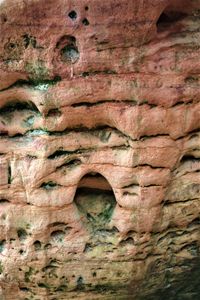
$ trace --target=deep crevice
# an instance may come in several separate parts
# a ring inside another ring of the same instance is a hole
[[[61,112],[59,109],[56,108],[54,109],[49,110],[46,116],[47,117],[60,117],[62,113]]]
[[[192,84],[198,84],[200,78],[198,76],[192,75],[190,75],[185,78],[185,83]]]
[[[64,167],[71,168],[75,167],[81,164],[82,163],[81,160],[77,159],[72,159],[68,161],[57,167],[56,170],[60,169]]]
[[[12,180],[11,166],[9,164],[8,169],[8,184],[11,184]]]
[[[188,154],[187,154],[183,156],[180,161],[180,165],[181,163],[192,162],[200,162],[200,157],[196,157],[192,155]]]
[[[191,100],[187,102],[182,101],[176,102],[173,106],[172,104],[171,108],[175,108],[180,106],[184,106],[183,105],[187,107],[187,106],[196,103],[192,100]]]
[[[146,135],[140,136],[139,140],[142,141],[149,139],[160,137],[166,137],[171,138],[169,134],[163,134],[159,133],[161,134],[150,135]]]
[[[108,104],[113,103],[117,105],[118,103],[127,105],[127,104],[132,106],[136,106],[138,104],[137,101],[133,100],[126,100],[122,101],[112,100],[99,100],[99,101],[94,103],[88,102],[81,102],[72,104],[71,107],[78,107],[87,106],[85,107],[99,106],[99,105],[107,103]]]
[[[57,150],[47,157],[49,159],[56,159],[60,157],[65,156],[76,154],[82,154],[92,152],[96,150],[96,147],[92,147],[94,148],[82,148],[74,150],[69,151],[65,150]],[[109,147],[109,149],[116,150],[124,150],[124,151],[130,148],[129,146],[111,146],[113,147]],[[80,160],[76,158],[74,159],[75,158],[71,159],[65,163],[63,163],[67,165],[74,161],[74,163],[81,163],[81,160]],[[107,141],[110,136],[110,131],[107,136],[101,137],[101,139],[104,139],[104,142]],[[154,167],[157,168],[163,168],[161,167]],[[101,149],[104,149],[102,146]],[[151,167],[150,164],[149,167]],[[152,168],[154,168],[153,166]]]
[[[109,130],[115,131],[118,135],[125,138],[130,138],[131,140],[131,137],[117,129],[117,128],[105,125],[94,126],[93,128],[89,128],[81,125],[73,127],[70,128],[68,127],[62,131],[50,131],[52,132],[45,131],[45,133],[51,136],[52,135],[60,136],[71,133],[87,133],[96,135],[102,131]],[[167,134],[164,136],[168,136]],[[27,131],[30,132],[32,131]],[[158,136],[160,136],[159,134]]]
[[[139,187],[139,184],[133,183],[132,183],[129,185],[121,187],[124,189],[127,188]]]
[[[1,240],[0,243],[0,253],[2,253],[4,251],[6,243],[6,240]]]
[[[0,199],[0,205],[2,205],[10,203],[10,201],[6,199]]]
[[[45,182],[41,184],[40,188],[42,188],[46,190],[51,190],[57,188],[59,186],[61,186],[55,182],[51,181],[48,182]]]
[[[47,157],[49,159],[55,159],[60,157],[63,156],[71,154],[71,152],[70,151],[60,150],[56,150],[55,152]]]
[[[100,71],[96,71],[92,70],[84,72],[80,75],[83,77],[86,77],[98,75],[106,75],[104,74],[108,75],[111,74],[109,75],[114,75],[119,74],[114,70],[107,69]]]
[[[78,149],[73,151],[72,149],[72,151],[62,150],[57,150],[46,158],[51,159],[55,159],[60,157],[63,156],[71,155],[76,154],[81,154],[86,153],[92,151],[96,150],[94,149],[96,148],[87,148],[85,149],[81,148],[83,149]],[[72,160],[71,158],[71,160],[67,161],[66,164],[70,163]],[[77,160],[78,159],[73,159],[73,160]],[[80,159],[79,162],[81,162]]]
[[[139,164],[135,167],[139,168],[140,167],[148,167],[152,169],[168,169],[165,167],[157,166],[153,166],[149,164]]]
[[[67,224],[68,223],[59,222],[56,222],[49,224],[49,227],[62,226],[66,226]]]
[[[127,238],[121,241],[120,241],[119,245],[120,243],[120,246],[134,245],[134,239],[131,237],[127,237]]]
[[[34,129],[28,130],[23,134],[22,133],[18,133],[14,135],[9,135],[8,131],[0,131],[0,136],[4,137],[4,136],[12,139],[13,138],[18,138],[26,136],[38,136],[42,135],[55,136],[61,136],[74,133],[87,133],[94,136],[99,137],[99,138],[103,143],[107,142],[112,132],[115,132],[119,136],[128,139],[135,140],[139,140],[137,139],[132,139],[131,137],[117,129],[117,128],[105,125],[101,125],[90,128],[84,126],[78,125],[80,126],[70,127],[72,128],[67,127],[67,128],[61,131],[49,131],[45,128],[46,129],[42,129],[40,126],[38,129]],[[162,135],[157,135],[160,136]]]
[[[55,85],[56,84],[62,80],[62,78],[60,76],[56,75],[53,79],[37,80],[30,79],[24,80],[20,79],[16,81],[11,85],[5,88],[0,90],[0,92],[4,92],[5,91],[13,88],[30,87],[37,89],[42,89],[42,87],[46,87]]]
[[[39,113],[39,111],[37,107],[34,103],[30,101],[26,102],[21,102],[17,100],[16,100],[8,103],[2,107],[0,109],[0,115],[2,115],[14,112],[15,111],[19,111],[28,110],[33,111]]]

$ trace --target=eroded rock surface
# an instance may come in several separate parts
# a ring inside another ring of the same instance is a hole
[[[200,38],[200,0],[91,0],[29,0],[2,0],[0,4],[0,211],[0,299],[7,300],[21,299],[25,300],[108,299],[199,299],[200,185]]]

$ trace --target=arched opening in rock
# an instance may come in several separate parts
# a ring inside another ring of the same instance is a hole
[[[74,201],[82,217],[83,221],[88,228],[92,229],[92,231],[96,233],[100,231],[109,231],[113,229],[108,226],[112,218],[113,213],[116,203],[115,196],[111,186],[107,180],[103,176],[98,173],[89,173],[84,176],[80,181],[78,185]]]

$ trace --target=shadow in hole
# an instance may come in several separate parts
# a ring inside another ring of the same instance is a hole
[[[175,11],[171,11],[167,9],[161,14],[157,21],[157,27],[158,31],[163,30],[161,29],[166,29],[171,26],[175,23],[187,17],[187,14],[183,13],[184,12]]]
[[[112,229],[109,224],[112,218],[113,212],[115,208],[116,204],[115,196],[113,192],[112,188],[108,182],[104,177],[97,173],[91,173],[84,176],[79,183],[74,200],[75,203],[82,217],[83,222],[86,227],[92,235],[99,234],[108,234],[112,232],[117,231]]]

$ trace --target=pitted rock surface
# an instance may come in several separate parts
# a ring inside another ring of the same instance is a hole
[[[200,1],[184,0],[78,0],[2,0],[0,6],[0,299],[4,300],[129,299],[199,299],[199,291],[200,196]]]

